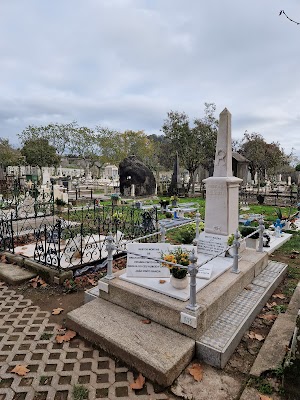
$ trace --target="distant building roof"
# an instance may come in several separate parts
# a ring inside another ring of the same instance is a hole
[[[250,161],[247,158],[240,154],[236,152],[232,152],[232,157],[238,162],[243,162],[245,163]]]

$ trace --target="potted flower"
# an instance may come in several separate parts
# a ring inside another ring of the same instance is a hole
[[[230,234],[228,237],[227,241],[227,245],[230,246],[234,245],[233,244],[234,240],[234,234]],[[230,256],[233,256],[234,255],[233,250],[233,248],[232,247],[228,249],[228,252]]]
[[[120,205],[121,203],[121,197],[119,193],[114,193],[112,194],[111,195],[112,205]]]
[[[249,248],[256,249],[258,248],[259,236],[259,232],[255,232],[251,237],[247,238],[246,239],[246,247]],[[241,228],[240,232],[242,237],[244,237],[244,238],[248,236],[257,230],[257,227],[245,226]]]
[[[170,282],[173,287],[177,289],[182,289],[186,288],[188,284],[188,280],[187,273],[188,273],[187,268],[181,268],[177,266],[173,266],[172,264],[162,263],[163,267],[168,267],[171,273]],[[189,254],[190,252],[185,249],[179,247],[174,250],[162,255],[163,260],[167,261],[172,263],[179,264],[186,267],[189,265]]]

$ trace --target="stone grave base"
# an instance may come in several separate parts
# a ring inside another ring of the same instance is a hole
[[[167,385],[177,377],[194,355],[212,365],[222,368],[234,350],[243,334],[279,283],[286,271],[286,265],[268,261],[267,253],[260,253],[246,248],[239,263],[240,273],[236,274],[226,271],[197,293],[198,310],[194,312],[187,310],[188,301],[179,300],[127,281],[121,278],[126,271],[120,271],[115,274],[115,279],[109,280],[103,279],[99,282],[100,298],[96,296],[96,287],[86,293],[86,304],[68,314],[67,326],[74,329],[81,335],[91,340],[125,362],[135,367],[144,375],[163,385]],[[160,340],[164,336],[172,337],[173,346]],[[145,328],[144,319],[150,320],[151,329]],[[180,346],[181,339],[187,346]],[[152,337],[148,346],[147,340]],[[150,357],[150,353],[156,356]],[[191,353],[191,343],[193,348]]]

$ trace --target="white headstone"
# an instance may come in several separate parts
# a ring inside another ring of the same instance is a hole
[[[46,166],[43,170],[43,177],[42,184],[45,185],[50,182],[50,174],[48,166],[47,168]]]
[[[229,235],[235,232],[238,227],[239,203],[239,186],[243,179],[234,177],[232,173],[231,115],[229,111],[225,108],[220,115],[214,167],[214,172],[213,176],[203,180],[206,187],[205,231],[199,235],[199,239],[202,243],[200,246],[203,253],[215,255],[218,247],[218,243],[227,243],[227,239]],[[216,240],[218,236],[222,239],[220,241]],[[210,235],[211,241],[208,238]]]
[[[130,195],[131,197],[135,197],[135,186],[133,183],[131,186],[131,191]]]

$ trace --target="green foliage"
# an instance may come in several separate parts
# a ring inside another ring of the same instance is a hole
[[[22,155],[26,157],[26,162],[31,165],[37,165],[40,169],[45,166],[57,166],[60,161],[60,157],[56,153],[55,147],[50,145],[47,139],[41,138],[35,139],[30,139],[25,142],[23,147],[21,150]]]
[[[300,171],[300,164],[297,164],[295,168],[296,171]]]
[[[15,149],[9,144],[9,140],[8,139],[0,138],[0,166],[4,167],[4,168],[10,165],[17,165],[21,163],[21,155],[20,151]]]
[[[177,239],[180,243],[187,244],[191,244],[195,238],[196,234],[196,224],[194,223],[192,223],[185,226],[181,227],[177,229]]]
[[[146,164],[150,166],[153,162],[154,142],[146,135],[144,131],[134,131],[130,130],[123,132],[123,133],[98,126],[96,129],[97,132],[95,137],[98,144],[101,149],[101,163],[113,163],[118,165],[123,159],[133,154],[143,161]]]
[[[244,226],[240,228],[240,233],[242,237],[245,237],[249,235],[254,232],[254,231],[258,229],[255,227],[248,226]],[[257,239],[259,238],[259,234],[258,232],[250,237],[253,239]]]
[[[260,377],[256,378],[250,378],[247,384],[247,386],[251,386],[255,388],[262,394],[272,394],[274,390],[270,383],[264,378]]]
[[[76,400],[84,400],[88,399],[89,391],[85,386],[81,385],[74,385],[73,388],[73,399]]]
[[[50,333],[45,332],[41,335],[40,340],[50,340],[53,335],[54,334]]]
[[[215,106],[212,102],[211,104],[205,103],[205,117],[201,119],[195,119],[193,128],[190,125],[189,117],[183,112],[171,111],[167,114],[167,118],[164,122],[162,129],[166,138],[170,143],[170,149],[174,155],[177,151],[180,160],[183,164],[190,174],[189,189],[193,182],[194,174],[199,165],[202,165],[203,167],[211,172],[213,165],[217,133],[217,125],[218,123],[214,116]]]
[[[230,234],[232,235],[229,235],[227,242],[227,243],[230,247],[233,243],[234,241],[234,234]]]
[[[65,206],[67,203],[61,199],[57,198],[55,200],[55,204],[58,206]]]
[[[287,309],[287,305],[283,304],[285,305],[277,305],[272,307],[274,311],[275,311],[279,314],[280,313],[285,313],[286,309]]]
[[[64,154],[71,140],[73,133],[77,126],[77,124],[74,120],[73,122],[66,124],[60,124],[56,123],[43,126],[38,126],[30,125],[23,130],[21,134],[18,135],[20,139],[23,144],[28,140],[43,139],[47,140],[51,146],[55,147],[57,154],[61,155]]]

